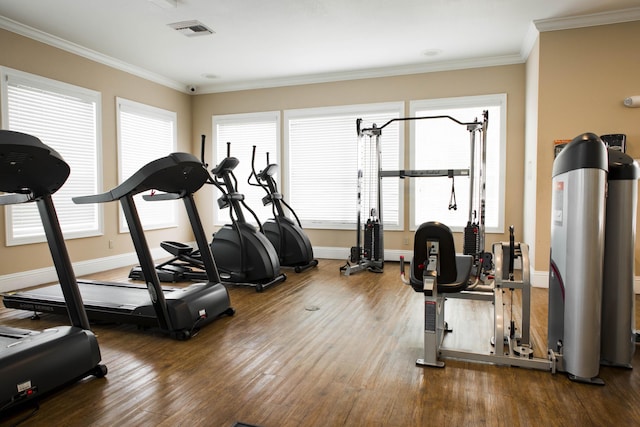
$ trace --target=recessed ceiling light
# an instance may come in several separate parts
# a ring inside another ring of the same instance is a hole
[[[218,78],[218,76],[214,74],[206,73],[204,74],[201,75],[201,76],[208,79],[214,79]]]
[[[433,57],[437,56],[442,53],[442,50],[440,49],[428,49],[424,51],[423,50],[423,55],[429,57]]]

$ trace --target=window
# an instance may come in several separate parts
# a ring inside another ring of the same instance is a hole
[[[412,102],[410,106],[411,117],[448,115],[462,122],[482,121],[482,111],[488,111],[488,121],[486,155],[486,209],[485,226],[487,232],[503,232],[504,212],[504,184],[506,133],[506,94],[441,99]],[[411,169],[469,169],[471,165],[470,132],[463,126],[448,119],[411,120]],[[427,221],[439,221],[445,223],[455,231],[462,231],[469,218],[470,188],[470,178],[460,176],[453,179],[445,177],[415,178],[411,179],[411,229],[415,230],[418,225]],[[457,210],[448,209],[452,192],[452,183],[455,190]],[[480,161],[476,160],[475,167],[478,171]],[[480,142],[481,137],[479,133],[475,141]],[[477,190],[471,194],[477,199]],[[474,201],[474,210],[479,205]]]
[[[245,202],[257,215],[261,222],[273,217],[272,206],[263,206],[262,199],[266,194],[262,188],[249,185],[247,181],[251,173],[251,163],[253,146],[256,146],[255,168],[257,173],[267,165],[266,156],[269,152],[269,163],[279,163],[279,140],[280,116],[279,112],[262,112],[258,113],[238,114],[213,116],[213,133],[214,161],[210,168],[216,165],[227,156],[227,143],[230,143],[230,155],[238,159],[239,163],[233,172],[237,179],[237,191],[245,196]],[[223,225],[230,222],[228,208],[220,210],[216,201],[214,208],[214,225]],[[246,221],[255,224],[255,220],[249,212],[245,212]],[[220,191],[216,191],[216,199],[221,196]],[[279,182],[280,178],[276,175],[275,180]]]
[[[375,124],[379,127],[391,119],[401,117],[403,110],[403,102],[285,111],[285,143],[287,156],[288,174],[286,196],[302,221],[304,226],[309,228],[354,229],[357,217],[357,152],[358,138],[355,120],[362,118],[362,128],[368,128]],[[402,229],[402,201],[399,177],[382,179],[383,219],[386,229]],[[398,170],[401,164],[403,141],[402,126],[395,122],[383,129],[381,137],[382,170]],[[366,138],[366,148],[375,151],[375,142]],[[362,212],[363,218],[368,218],[369,212]]]
[[[118,161],[119,183],[123,182],[143,166],[152,161],[165,156],[175,151],[177,144],[176,113],[120,98],[116,98],[117,108],[118,146]],[[140,194],[134,197],[141,222],[145,230],[172,227],[177,226],[177,216],[176,212],[178,200],[167,201],[145,202]],[[120,208],[120,233],[128,232],[128,225]]]
[[[2,116],[3,128],[33,135],[60,153],[71,168],[70,176],[63,186],[53,197],[62,230],[66,239],[102,235],[102,210],[96,205],[75,205],[71,197],[95,194],[100,186],[101,168],[98,156],[100,149],[100,114],[101,94],[94,91],[2,67]],[[46,241],[38,210],[35,204],[5,206],[7,246]]]

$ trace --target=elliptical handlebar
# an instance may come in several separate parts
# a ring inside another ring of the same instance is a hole
[[[266,180],[263,175],[263,171],[260,172],[260,174],[256,173],[255,165],[256,145],[253,145],[252,152],[251,167],[251,171],[252,171],[247,180],[247,182],[249,185],[262,188],[268,196],[272,194],[267,186],[267,185],[263,183],[263,180]],[[268,161],[269,153],[267,151],[267,163],[269,166]],[[251,181],[252,177],[254,178],[255,182]]]
[[[261,232],[263,232],[262,225],[256,213],[245,203],[244,198],[238,191],[238,182],[233,170],[239,163],[238,159],[230,156],[230,150],[231,142],[227,142],[227,156],[214,168],[210,172],[215,176],[211,181],[223,194],[224,203],[220,207],[230,205],[230,215],[233,222],[237,221],[244,222],[245,220],[240,205],[246,209],[254,218]],[[234,219],[234,212],[237,218],[238,219]]]
[[[201,136],[201,161],[206,170],[207,167],[208,169],[208,164],[206,163],[205,156],[205,142],[206,136],[207,135],[203,134]]]
[[[275,220],[278,221],[280,216],[286,216],[282,207],[283,206],[291,213],[297,222],[298,226],[303,227],[296,213],[285,201],[282,195],[278,190],[277,184],[273,176],[277,173],[278,165],[269,161],[269,152],[266,152],[267,167],[259,173],[256,172],[255,165],[255,159],[256,147],[254,144],[252,154],[252,160],[251,164],[252,172],[247,181],[250,185],[259,186],[266,192],[267,196],[263,198],[263,202],[266,206],[270,201],[273,207]],[[256,182],[254,183],[250,181],[253,176]]]

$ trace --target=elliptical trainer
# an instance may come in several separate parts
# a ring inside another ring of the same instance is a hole
[[[211,170],[212,176],[211,183],[221,191],[222,195],[218,200],[219,209],[229,208],[231,223],[224,226],[214,234],[210,245],[223,281],[241,285],[254,286],[259,293],[267,287],[285,281],[287,276],[280,272],[280,263],[276,250],[264,234],[262,226],[255,212],[248,207],[244,201],[244,195],[237,191],[237,180],[233,171],[239,163],[238,159],[230,155],[230,142],[227,142],[227,156],[215,167]],[[252,214],[258,224],[259,230],[247,222],[244,215],[243,207]],[[202,152],[204,152],[204,137]]]
[[[252,154],[252,172],[247,181],[249,185],[261,187],[267,194],[262,200],[265,206],[271,204],[274,217],[268,220],[262,225],[263,231],[278,253],[281,266],[292,267],[298,273],[318,265],[318,260],[314,259],[312,246],[308,237],[304,232],[300,221],[296,213],[284,200],[282,195],[278,190],[274,176],[277,172],[279,165],[269,162],[269,152],[266,153],[267,165],[264,169],[257,173],[255,167],[256,146],[254,144]],[[295,219],[295,222],[286,215],[283,207],[289,210]],[[255,182],[250,181],[253,176]]]

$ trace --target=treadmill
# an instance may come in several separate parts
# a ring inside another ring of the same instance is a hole
[[[56,286],[63,296],[71,326],[61,326],[47,329],[41,332],[0,326],[0,412],[37,398],[43,394],[90,375],[102,378],[107,372],[107,366],[100,364],[101,356],[95,335],[89,329],[89,322],[83,305],[51,196],[66,182],[70,172],[69,166],[58,153],[31,135],[0,129],[0,192],[8,193],[0,196],[0,205],[6,205],[33,202],[37,205],[60,284]]]
[[[146,285],[124,283],[77,280],[88,317],[93,320],[134,324],[143,327],[156,327],[176,339],[188,339],[202,327],[222,315],[233,315],[236,311],[231,307],[228,291],[221,282],[194,200],[193,194],[209,180],[209,174],[204,165],[193,155],[186,153],[174,153],[146,164],[120,185],[110,191],[100,194],[72,198],[77,204],[119,201],[124,211],[140,266],[146,279]],[[150,195],[142,196],[146,200],[182,199],[185,207],[200,251],[207,276],[207,282],[196,283],[184,288],[162,288],[159,280],[133,197],[148,190],[153,190]],[[66,301],[56,285],[33,290],[13,292],[4,296],[4,306],[39,312],[64,313]]]

